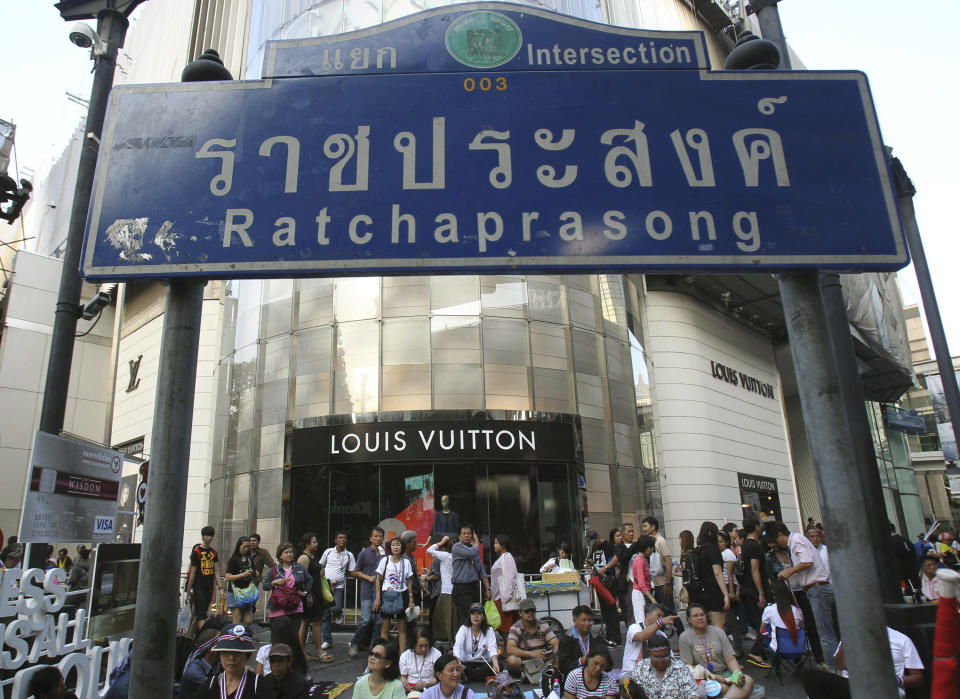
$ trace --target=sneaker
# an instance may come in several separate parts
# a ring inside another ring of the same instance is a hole
[[[321,646],[322,651],[323,650],[328,650],[332,645],[332,643],[328,641],[324,641]]]
[[[746,638],[750,640],[756,640],[756,633],[753,628],[749,628],[745,634],[745,638]]]
[[[608,648],[615,648],[619,647],[620,644],[615,641],[611,640],[607,640],[605,643]]]
[[[356,646],[350,645],[348,651],[348,655],[351,657],[356,657],[358,654],[358,650]]]

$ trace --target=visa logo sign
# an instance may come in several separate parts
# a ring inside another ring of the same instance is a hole
[[[113,533],[114,529],[114,517],[100,516],[95,517],[95,533]]]

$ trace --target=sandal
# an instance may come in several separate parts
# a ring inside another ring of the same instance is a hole
[[[316,659],[322,663],[326,663],[333,662],[335,659],[333,655],[329,653],[323,653]]]

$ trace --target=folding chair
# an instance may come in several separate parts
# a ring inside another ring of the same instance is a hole
[[[805,667],[810,656],[806,634],[803,628],[798,629],[797,642],[794,642],[788,629],[776,628],[777,640],[777,652],[770,651],[770,657],[771,667],[767,676],[774,675],[782,686],[793,678]]]

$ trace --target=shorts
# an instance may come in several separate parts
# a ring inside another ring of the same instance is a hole
[[[195,618],[199,621],[205,620],[208,616],[213,596],[213,586],[193,586],[191,593],[191,606],[193,610]]]
[[[718,588],[708,588],[699,595],[697,601],[704,606],[707,612],[724,612],[724,599],[722,591]]]

